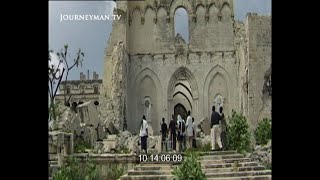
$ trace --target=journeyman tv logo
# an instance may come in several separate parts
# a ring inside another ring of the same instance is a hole
[[[60,14],[60,24],[63,21],[100,21],[115,20],[119,20],[121,17],[121,15],[98,15],[80,14]]]

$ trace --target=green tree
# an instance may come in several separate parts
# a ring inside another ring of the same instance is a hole
[[[249,152],[251,150],[250,143],[251,134],[249,130],[249,125],[248,125],[246,117],[245,117],[241,114],[237,113],[234,111],[232,111],[232,115],[229,119],[229,123],[230,123],[227,128],[228,129],[227,136],[227,143],[228,141],[227,149],[234,150],[236,150],[241,153]]]
[[[271,119],[265,118],[263,120],[258,123],[258,126],[255,132],[255,135],[256,143],[260,145],[266,145],[271,138]]]

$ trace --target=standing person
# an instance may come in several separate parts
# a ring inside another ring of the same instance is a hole
[[[193,125],[192,120],[191,113],[189,110],[187,113],[186,128],[186,136],[187,146],[188,150],[190,148],[192,148],[193,131]]]
[[[140,124],[140,134],[139,134],[141,138],[141,150],[142,154],[144,149],[144,153],[147,153],[147,146],[148,130],[148,124],[146,120],[145,116],[144,114]]]
[[[220,107],[219,110],[221,125],[221,139],[223,148],[226,148],[227,142],[226,132],[227,130],[227,125],[224,113],[223,112],[223,107]]]
[[[176,135],[176,131],[177,123],[175,119],[173,113],[172,116],[172,121],[171,119],[169,126],[170,136],[171,146],[172,144],[171,149],[175,152],[176,150],[176,139],[177,139]]]
[[[215,146],[216,141],[220,149],[217,150],[221,150],[222,149],[221,136],[220,116],[218,112],[215,111],[215,106],[212,106],[211,123],[211,128],[212,144],[212,148],[213,152],[215,149],[216,151]]]
[[[185,138],[185,123],[183,119],[181,118],[180,113],[177,117],[178,133],[177,138],[179,146],[179,152],[181,152],[185,150],[184,140]]]
[[[161,149],[163,152],[163,146],[165,146],[167,152],[167,149],[166,141],[168,129],[166,122],[165,124],[165,119],[164,117],[162,118],[161,131],[160,131],[162,134],[162,138]]]
[[[192,122],[193,126],[192,124],[193,128],[193,134],[192,147],[195,148],[196,148],[196,134],[197,130],[196,132],[196,126],[194,122],[194,118],[192,118]]]

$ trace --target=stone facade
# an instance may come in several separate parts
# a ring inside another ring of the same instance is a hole
[[[183,113],[190,110],[197,124],[204,118],[210,119],[212,105],[218,107],[223,106],[225,115],[231,115],[232,110],[242,112],[249,120],[253,130],[258,121],[264,117],[271,117],[271,87],[271,17],[259,16],[255,14],[248,14],[245,23],[234,21],[233,0],[212,0],[204,1],[198,0],[194,1],[186,0],[147,0],[145,1],[117,1],[117,8],[114,13],[120,15],[122,19],[113,22],[113,30],[109,39],[105,57],[103,82],[100,95],[100,109],[103,117],[112,122],[120,129],[124,128],[134,133],[138,132],[142,115],[146,115],[147,120],[152,128],[155,135],[159,134],[161,118],[164,117],[168,124],[172,114]],[[189,41],[188,45],[179,34],[175,35],[174,28],[174,20],[175,10],[181,7],[188,12]]]
[[[87,79],[83,72],[80,73],[80,80],[68,80],[67,82],[63,81],[61,83],[59,87],[59,94],[56,95],[56,101],[64,103],[64,97],[65,95],[67,100],[70,96],[70,100],[69,102],[71,105],[73,101],[79,103],[80,101],[84,102],[89,101],[98,101],[99,99],[100,91],[100,87],[102,83],[102,79],[99,79],[99,75],[95,72],[93,72],[93,77],[91,80],[89,77],[89,71],[88,69]],[[65,84],[66,82],[66,86],[65,88]]]

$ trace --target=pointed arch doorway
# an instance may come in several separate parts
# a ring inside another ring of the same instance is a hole
[[[198,116],[198,87],[193,75],[190,71],[190,70],[185,67],[179,67],[173,74],[170,79],[168,89],[168,116],[171,120],[171,115],[173,114],[175,119],[177,119],[177,116],[180,112],[180,114],[185,121],[186,119],[186,113],[190,110],[192,115],[195,119],[195,121],[197,120]]]
[[[186,120],[187,115],[187,111],[186,108],[181,104],[179,103],[175,105],[174,108],[174,117],[177,121],[177,117],[180,113],[180,115],[182,118],[182,119]]]

